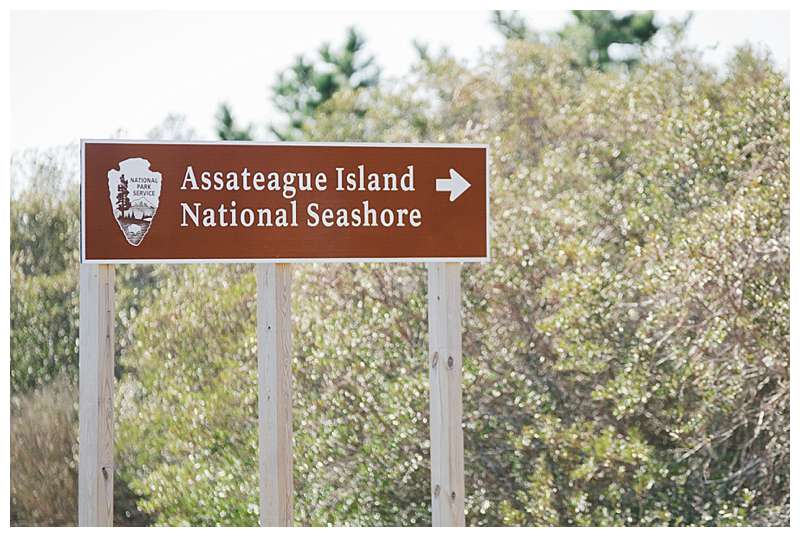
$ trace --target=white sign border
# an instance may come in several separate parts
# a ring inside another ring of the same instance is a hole
[[[430,262],[487,263],[491,262],[490,238],[491,229],[490,206],[490,157],[489,144],[425,143],[357,142],[270,142],[248,141],[199,141],[157,140],[97,139],[80,139],[80,260],[81,264],[111,264],[115,265],[138,264],[249,264],[284,263],[296,264],[303,263],[403,263]],[[293,146],[308,147],[384,147],[407,148],[476,148],[485,150],[486,216],[486,257],[415,257],[381,258],[269,258],[169,259],[85,259],[85,148],[87,144],[181,145],[239,145],[269,147]]]

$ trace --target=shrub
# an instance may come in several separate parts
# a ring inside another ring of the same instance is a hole
[[[492,162],[493,261],[464,269],[464,410],[468,523],[478,525],[678,525],[785,524],[788,520],[788,86],[767,60],[742,49],[722,77],[683,50],[630,71],[580,69],[569,50],[511,41],[504,50],[490,53],[478,65],[466,66],[446,56],[424,59],[406,83],[388,89],[336,94],[308,133],[309,139],[490,142]],[[424,269],[416,265],[298,266],[295,284],[295,448],[296,522],[304,524],[429,525],[428,413]],[[141,505],[163,524],[256,524],[257,511],[254,283],[250,268],[202,267],[159,271],[162,286],[132,328],[134,342],[121,357],[128,370],[121,413],[132,487],[147,498]],[[356,100],[367,113],[357,118],[348,113]]]

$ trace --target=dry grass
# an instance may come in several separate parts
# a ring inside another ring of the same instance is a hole
[[[62,375],[49,384],[28,394],[12,398],[11,409],[11,521],[14,526],[66,526],[75,525],[77,521],[77,445],[78,423],[76,403],[77,399],[77,388]]]

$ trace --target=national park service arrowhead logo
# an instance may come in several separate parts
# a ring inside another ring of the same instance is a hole
[[[119,169],[109,170],[108,175],[109,196],[114,216],[127,241],[134,246],[138,246],[143,240],[152,223],[158,208],[162,178],[161,173],[150,170],[150,161],[139,157],[127,159],[119,163]]]

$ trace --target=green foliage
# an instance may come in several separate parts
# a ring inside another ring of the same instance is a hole
[[[72,379],[77,377],[77,339],[78,299],[76,291],[78,255],[79,218],[77,198],[79,189],[64,180],[67,170],[63,151],[49,153],[29,153],[16,158],[12,163],[12,181],[20,193],[11,202],[11,351],[13,358],[11,370],[11,388],[13,393],[27,390],[50,381],[61,371],[66,371]]]
[[[651,41],[662,27],[654,22],[654,11],[632,12],[620,15],[608,10],[573,10],[572,14],[575,20],[567,24],[553,36],[554,41],[572,49],[576,55],[576,60],[580,66],[593,66],[603,68],[616,64],[635,65],[640,59],[641,47]],[[516,11],[507,12],[493,11],[491,21],[499,33],[507,39],[538,41],[540,36],[529,27],[523,17]],[[610,53],[610,48],[615,45],[626,47],[625,57],[614,58]],[[690,19],[671,25],[673,30],[681,31],[687,25]]]
[[[13,393],[27,390],[50,381],[61,371],[65,371],[72,377],[77,377],[78,299],[75,281],[79,272],[74,269],[54,275],[42,275],[22,278],[16,270],[12,270],[11,319],[11,353],[14,358],[11,369],[11,388]]]
[[[354,90],[372,87],[378,83],[380,71],[375,64],[374,57],[365,55],[365,40],[355,29],[351,28],[347,31],[346,40],[340,50],[335,50],[327,43],[318,50],[319,60],[309,61],[300,55],[289,69],[279,74],[273,88],[273,105],[285,115],[288,123],[284,126],[272,125],[271,130],[280,140],[300,140],[304,138],[306,130],[313,121],[318,109],[336,93],[341,90]],[[354,107],[352,113],[364,113],[360,107]]]
[[[426,438],[427,389],[423,332],[425,300],[422,287],[416,283],[398,296],[389,275],[377,273],[367,280],[356,279],[363,271],[353,268],[336,272],[332,280],[327,267],[300,269],[293,285],[297,296],[307,297],[294,303],[296,364],[294,401],[296,517],[299,522],[316,525],[343,524],[375,525],[398,519],[413,524],[429,523]],[[118,402],[121,421],[119,440],[134,491],[149,496],[140,507],[159,515],[158,524],[253,525],[258,521],[257,398],[255,323],[255,282],[252,266],[204,267],[166,270],[159,295],[139,318],[133,337],[135,344],[123,358],[129,371]],[[338,294],[343,287],[360,294],[358,304],[344,303]],[[420,281],[421,267],[400,269]],[[174,324],[179,330],[165,334],[159,327]],[[415,315],[406,316],[409,304]]]
[[[312,139],[491,142],[492,163],[493,261],[464,267],[464,417],[468,524],[480,525],[698,525],[784,524],[788,522],[789,417],[788,404],[788,88],[783,76],[749,50],[740,51],[723,78],[680,52],[629,73],[574,68],[577,56],[566,49],[515,41],[471,69],[446,56],[425,58],[403,86],[369,94],[369,105],[361,118],[349,112],[365,94],[338,91],[319,111],[306,130]],[[294,285],[294,401],[296,516],[297,524],[429,525],[428,410],[424,269],[418,265],[298,265]],[[142,506],[165,524],[256,524],[257,510],[254,280],[249,267],[204,267],[159,271],[161,288],[133,327],[135,344],[121,358],[128,370],[120,403],[121,428],[135,492],[148,496]]]
[[[380,70],[375,63],[374,56],[366,56],[364,39],[353,27],[347,30],[345,41],[340,49],[336,50],[326,43],[318,51],[318,58],[310,60],[303,56],[298,56],[293,65],[279,74],[272,88],[272,103],[285,117],[283,124],[275,123],[269,126],[271,133],[281,140],[306,140],[306,131],[315,120],[315,116],[321,112],[325,103],[341,90],[358,90],[376,86],[380,77]],[[228,104],[224,103],[219,106],[216,118],[216,133],[221,140],[252,140],[254,136],[252,123],[245,126],[238,125]],[[357,116],[364,113],[363,107],[355,102],[350,111]]]
[[[239,127],[233,117],[231,108],[226,102],[219,105],[216,117],[217,126],[216,129],[219,140],[235,140],[233,141],[250,140],[253,138],[252,131],[252,124],[245,127]]]
[[[133,489],[148,497],[139,505],[148,512],[158,513],[160,524],[227,525],[254,525],[257,511],[257,469],[255,415],[256,394],[253,328],[245,329],[252,308],[251,277],[242,279],[250,266],[235,266],[225,269],[203,266],[198,268],[160,268],[158,293],[145,308],[132,332],[133,346],[125,353],[126,383],[120,386],[118,414],[122,423],[117,443],[127,464]],[[167,333],[161,329],[165,326],[175,327]]]
[[[535,36],[534,32],[529,28],[525,20],[517,11],[505,12],[498,10],[494,10],[491,14],[491,22],[498,32],[507,39],[515,39],[522,40],[529,39]]]
[[[609,48],[613,45],[629,45],[640,46],[650,41],[659,30],[659,26],[654,23],[654,12],[650,11],[629,13],[624,15],[618,15],[611,11],[597,10],[576,10],[572,12],[576,20],[561,30],[559,34],[565,44],[576,50],[584,65],[593,65],[603,67],[615,62],[609,54]],[[621,63],[632,64],[637,62],[639,58],[635,55],[629,58],[623,59]]]
[[[12,161],[12,190],[16,194],[12,197],[11,212],[11,238],[12,266],[19,270],[20,275],[50,275],[62,272],[75,264],[79,230],[79,208],[77,183],[70,180],[76,171],[70,157],[74,156],[74,149],[59,148],[51,151],[29,151],[15,157]]]

